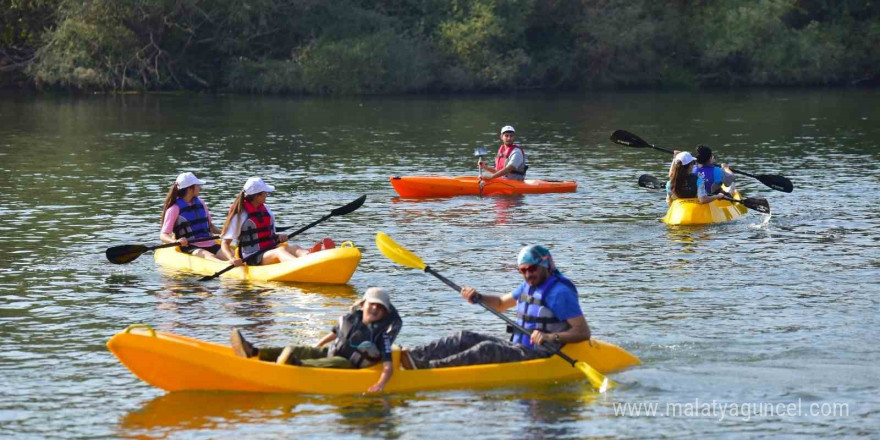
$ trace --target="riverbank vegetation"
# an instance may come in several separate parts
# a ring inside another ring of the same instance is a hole
[[[328,95],[476,91],[732,87],[744,86],[873,85],[880,83],[880,1],[841,0],[242,0],[0,0],[0,88],[30,88],[41,90],[107,91],[187,90]]]

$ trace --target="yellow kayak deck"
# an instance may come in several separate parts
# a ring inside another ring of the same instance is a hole
[[[361,394],[377,381],[381,372],[381,364],[358,370],[299,367],[237,357],[230,347],[173,334],[154,331],[145,325],[133,325],[112,337],[107,344],[108,349],[130,370],[139,378],[151,385],[169,391],[200,390],[337,395]],[[496,387],[535,383],[584,380],[585,375],[558,356],[522,362],[433,369],[413,370],[401,369],[399,347],[395,346],[393,353],[394,374],[384,389],[386,393],[401,393],[431,390]],[[640,364],[639,359],[618,346],[593,339],[590,344],[586,342],[566,345],[562,351],[577,360],[586,362],[602,373],[609,373]]]
[[[749,210],[743,204],[739,203],[731,202],[727,200],[716,200],[706,204],[700,204],[697,198],[687,198],[683,199],[675,199],[669,207],[666,214],[662,219],[663,222],[670,225],[701,225],[728,222],[736,219],[746,214]],[[738,191],[734,191],[732,195],[735,200],[743,199]]]
[[[254,266],[241,266],[224,273],[222,277],[242,280],[261,281],[283,281],[309,283],[342,284],[347,283],[357,268],[361,258],[361,252],[350,242],[345,242],[339,247],[317,252],[289,261],[274,264]],[[182,252],[177,246],[155,250],[154,257],[156,263],[165,267],[202,275],[211,275],[227,267],[229,263],[210,260]]]

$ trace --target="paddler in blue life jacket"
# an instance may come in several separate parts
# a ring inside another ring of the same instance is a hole
[[[478,162],[478,167],[491,173],[483,176],[483,179],[505,178],[505,179],[521,181],[525,179],[525,175],[528,168],[524,151],[521,146],[514,144],[516,137],[514,126],[507,125],[502,127],[500,137],[502,144],[499,148],[495,161],[494,167],[485,165],[481,158]]]
[[[167,194],[163,206],[163,212],[161,221],[160,240],[164,243],[179,243],[182,251],[200,257],[216,261],[225,261],[226,257],[221,251],[221,246],[213,240],[197,241],[201,238],[207,238],[214,234],[220,234],[220,229],[214,226],[210,213],[206,204],[198,197],[205,182],[199,179],[191,172],[184,172],[179,175]]]
[[[233,329],[230,338],[232,347],[236,355],[242,357],[257,357],[262,361],[274,362],[278,364],[324,368],[354,369],[365,368],[380,362],[384,365],[379,380],[366,391],[370,393],[381,392],[393,374],[392,361],[392,345],[402,326],[402,319],[392,304],[388,294],[383,288],[371,287],[365,293],[363,298],[352,306],[350,312],[340,317],[336,325],[314,346],[292,346],[269,348],[257,348],[245,340],[238,329]]]
[[[409,350],[402,356],[405,368],[437,368],[481,364],[514,362],[549,357],[553,353],[540,345],[548,342],[557,346],[589,340],[590,330],[578,302],[577,290],[573,283],[562,275],[555,265],[549,251],[541,246],[527,246],[522,249],[518,256],[518,269],[525,280],[513,292],[499,296],[483,295],[470,286],[462,288],[461,296],[470,303],[478,301],[500,312],[516,306],[516,322],[531,331],[530,335],[514,331],[510,340],[472,332],[464,331]]]
[[[711,148],[701,145],[696,148],[696,154],[695,158],[697,164],[693,172],[702,179],[705,186],[705,189],[708,194],[717,194],[721,189],[722,184],[732,192],[735,179],[735,175],[725,163],[717,167],[714,163],[714,158]]]
[[[693,156],[686,151],[677,153],[670,169],[669,180],[666,184],[667,204],[671,205],[672,201],[676,199],[689,198],[697,198],[700,204],[708,203],[725,197],[720,193],[711,195],[706,191],[707,185],[705,185],[703,179],[694,173],[696,162]]]

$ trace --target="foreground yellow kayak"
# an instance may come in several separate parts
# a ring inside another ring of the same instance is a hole
[[[377,381],[381,372],[381,364],[361,370],[346,370],[290,366],[237,357],[229,347],[169,333],[157,332],[145,325],[134,325],[112,337],[107,344],[109,350],[140,379],[154,386],[168,391],[201,390],[341,395],[362,393]],[[384,390],[388,393],[500,386],[580,380],[585,380],[584,374],[557,356],[522,362],[420,370],[401,370],[399,346],[393,352],[394,373]],[[640,364],[639,359],[618,346],[593,339],[592,343],[567,344],[562,351],[577,360],[586,362],[602,373],[609,373]]]
[[[663,222],[672,225],[699,225],[728,222],[736,219],[746,214],[748,210],[743,204],[732,202],[725,200],[716,200],[706,204],[700,204],[697,198],[674,199],[666,214],[662,219]],[[742,198],[738,191],[734,191],[732,195],[734,199],[741,200]]]
[[[257,281],[281,281],[311,283],[342,284],[348,282],[359,264],[361,253],[351,242],[345,242],[339,247],[310,254],[290,261],[266,265],[237,267],[220,276],[235,279]],[[227,267],[228,263],[209,260],[182,252],[178,246],[156,250],[154,254],[155,261],[162,266],[203,275],[211,275]]]

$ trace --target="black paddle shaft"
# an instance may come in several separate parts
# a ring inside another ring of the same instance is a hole
[[[318,224],[334,216],[338,216],[345,215],[356,210],[362,206],[366,199],[366,195],[362,195],[361,197],[344,206],[334,209],[328,214],[288,235],[288,240],[293,237]],[[230,264],[229,266],[211,275],[200,278],[200,281],[208,281],[217,277],[237,267]],[[256,257],[274,248],[269,248],[257,251],[243,258],[243,262],[253,261]],[[277,228],[276,231],[282,231],[293,227],[289,227]]]
[[[483,303],[478,299],[476,303],[485,309],[503,320],[509,325],[518,331],[527,335],[531,334],[531,332],[506,315]],[[444,283],[448,286],[460,293],[462,288],[453,282],[437,272],[433,270],[430,266],[426,266],[424,271],[434,276]],[[547,343],[542,344],[542,345],[574,366],[578,362],[560,351],[559,348],[552,346]]]
[[[610,137],[611,141],[621,145],[629,146],[639,148],[650,148],[674,155],[674,151],[662,148],[649,143],[638,136],[625,130],[616,130]],[[793,184],[789,179],[779,175],[754,175],[731,167],[730,170],[735,173],[747,176],[755,179],[759,181],[763,184],[775,190],[790,193],[793,191]]]

